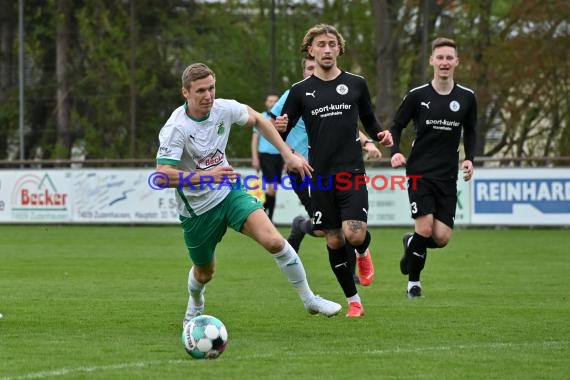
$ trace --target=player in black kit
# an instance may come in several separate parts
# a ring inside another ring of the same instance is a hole
[[[395,116],[391,131],[394,141],[392,152],[391,165],[395,168],[405,165],[407,175],[421,176],[415,189],[409,179],[408,188],[411,214],[415,221],[415,232],[405,234],[403,238],[404,254],[400,262],[401,273],[408,276],[407,294],[409,298],[421,297],[422,293],[420,274],[427,258],[427,248],[441,248],[448,244],[452,234],[456,209],[459,148],[462,131],[465,155],[461,167],[465,181],[471,180],[473,173],[473,160],[475,151],[477,112],[476,99],[473,91],[456,83],[454,79],[454,71],[459,63],[455,41],[445,38],[437,38],[432,44],[430,63],[434,71],[434,78],[429,83],[411,90],[403,100]],[[399,144],[402,131],[412,119],[416,136],[408,160],[400,153]]]
[[[293,85],[282,111],[282,116],[276,119],[276,127],[280,129],[287,125],[287,131],[283,134],[284,138],[300,117],[304,120],[308,136],[309,150],[309,162],[314,170],[311,182],[310,193],[314,211],[312,216],[314,228],[325,232],[330,265],[347,299],[349,306],[347,317],[359,317],[365,314],[350,271],[345,247],[347,240],[356,250],[360,281],[362,285],[369,285],[374,277],[374,271],[368,247],[371,239],[367,228],[368,194],[366,186],[362,181],[365,172],[358,126],[359,118],[369,136],[387,147],[392,146],[392,139],[389,131],[383,131],[376,119],[371,104],[367,83],[363,77],[346,72],[337,67],[337,57],[344,53],[345,41],[338,31],[331,25],[319,24],[308,30],[301,46],[302,53],[315,59],[316,65],[313,75]]]

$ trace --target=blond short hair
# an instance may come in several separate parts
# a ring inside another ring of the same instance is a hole
[[[326,24],[318,24],[309,29],[303,39],[301,46],[301,51],[305,56],[309,56],[308,51],[309,48],[312,44],[314,38],[323,34],[331,34],[335,36],[340,49],[339,56],[344,54],[346,42],[342,36],[337,30],[334,26]]]
[[[195,63],[186,67],[182,75],[182,87],[190,90],[191,82],[211,76],[215,79],[215,75],[213,71],[206,65],[202,63]]]
[[[439,37],[432,41],[431,48],[432,46],[432,52],[437,48],[441,47],[445,47],[445,46],[454,48],[455,49],[457,54],[457,46],[456,42],[452,39],[441,37]]]

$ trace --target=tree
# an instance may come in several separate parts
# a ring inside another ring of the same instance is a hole
[[[570,31],[565,16],[570,10],[570,5],[564,1],[523,1],[493,9],[489,1],[481,1],[479,6],[467,7],[466,12],[471,15],[470,19],[478,21],[475,28],[462,24],[463,29],[469,37],[465,41],[467,46],[475,46],[473,55],[467,54],[466,65],[469,73],[474,79],[479,102],[479,140],[478,154],[520,157],[559,155],[555,142],[559,137],[561,131],[568,123],[568,61],[564,56],[570,46]],[[500,138],[487,145],[486,141],[490,130],[500,134]],[[469,34],[467,28],[478,32]]]
[[[69,158],[71,149],[70,113],[68,76],[67,71],[68,66],[69,38],[71,34],[70,25],[71,5],[69,0],[57,0],[57,6],[56,23],[57,27],[56,36],[56,64],[55,62],[57,84],[56,89],[57,134],[55,154],[55,158]]]
[[[400,47],[398,41],[403,31],[404,25],[398,18],[398,13],[402,6],[402,0],[371,0],[374,20],[376,63],[375,67],[377,79],[375,89],[377,95],[375,105],[376,111],[382,124],[389,124],[392,116],[397,105],[397,99],[401,98],[398,87],[399,55]]]
[[[129,15],[130,37],[129,41],[130,51],[129,80],[129,113],[130,117],[129,122],[129,130],[130,134],[129,139],[129,154],[132,158],[136,156],[137,121],[137,104],[136,67],[137,34],[136,11],[135,0],[129,0],[130,10]]]
[[[180,92],[180,75],[186,65],[202,61],[215,69],[218,79],[217,97],[237,99],[261,110],[265,95],[274,85],[279,93],[300,79],[300,43],[307,29],[319,21],[335,25],[348,41],[347,52],[338,63],[343,69],[367,77],[379,119],[387,128],[401,98],[407,91],[428,79],[427,58],[430,40],[439,35],[455,38],[459,45],[460,67],[457,80],[474,89],[479,101],[478,155],[515,157],[568,155],[570,80],[567,53],[570,48],[570,30],[566,15],[570,13],[570,3],[563,0],[371,0],[275,1],[275,67],[271,67],[271,22],[268,2],[259,0],[204,1],[200,0],[103,0],[99,2],[60,0],[25,0],[26,151],[30,157],[37,148],[43,148],[46,157],[69,157],[69,147],[82,140],[90,158],[149,158],[155,155],[157,133],[174,108],[182,103]],[[17,1],[0,0],[0,158],[7,157],[18,131],[17,44]],[[249,157],[250,130],[236,128],[227,151],[233,157]],[[411,144],[410,133],[402,143]]]
[[[17,57],[14,53],[16,50],[15,46],[17,29],[17,2],[9,0],[0,0],[0,158],[4,157],[7,153],[8,147],[8,141],[11,135],[15,135],[18,128],[18,113],[17,74]]]

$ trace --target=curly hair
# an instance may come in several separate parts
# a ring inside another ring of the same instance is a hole
[[[315,37],[319,36],[323,34],[331,34],[335,36],[340,49],[339,56],[343,55],[345,51],[345,47],[346,43],[344,39],[334,26],[326,24],[317,24],[308,30],[306,34],[303,39],[301,46],[301,51],[307,58],[309,55],[308,50],[312,43]]]

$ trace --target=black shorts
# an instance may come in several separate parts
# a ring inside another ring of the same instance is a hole
[[[357,180],[363,178],[364,174],[358,174],[342,173],[341,175],[324,177],[318,176],[314,176],[311,183],[310,194],[313,210],[313,220],[314,230],[321,230],[341,229],[343,221],[350,220],[355,220],[367,222],[368,205],[368,191],[366,185],[363,181]]]
[[[278,186],[281,182],[281,177],[283,170],[284,165],[284,161],[281,155],[277,154],[259,153],[258,156],[259,156],[260,166],[262,174],[263,180],[267,187],[274,183]]]
[[[303,186],[303,178],[297,173],[292,172],[288,172],[288,175],[291,180],[291,185],[295,193],[309,216],[313,216],[313,208],[310,195],[309,186]]]
[[[415,179],[415,190],[413,185],[414,183],[410,178],[408,181],[408,193],[412,218],[416,218],[425,215],[433,214],[435,219],[439,220],[451,228],[453,228],[457,202],[457,181],[445,181],[423,178]]]

